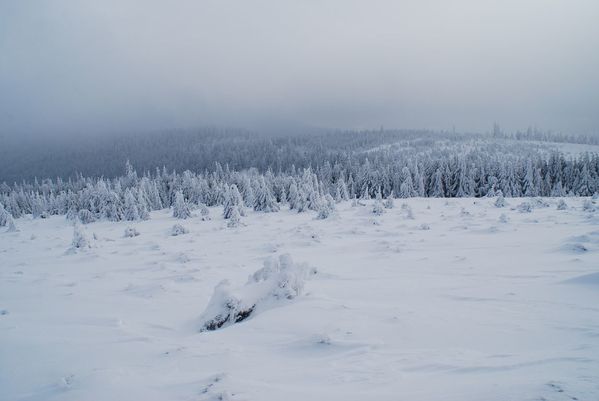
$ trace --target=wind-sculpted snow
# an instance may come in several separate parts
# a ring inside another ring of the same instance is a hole
[[[84,225],[61,216],[14,218],[18,231],[0,230],[0,401],[103,401],[107,400],[190,401],[303,401],[307,400],[350,401],[376,400],[445,401],[593,401],[599,399],[599,198],[506,198],[504,207],[496,207],[498,197],[447,199],[423,198],[395,199],[394,208],[374,199],[336,202],[333,215],[319,220],[319,210],[297,211],[282,203],[279,213],[255,211],[246,205],[240,226],[229,228],[221,206],[204,206],[182,221],[169,210],[151,211],[149,220],[113,222],[103,219]],[[173,226],[184,224],[185,235],[171,236]],[[376,202],[383,204],[383,214],[372,214]],[[531,207],[523,214],[517,207],[524,202]]]
[[[305,281],[316,273],[316,269],[310,268],[306,265],[294,263],[290,255],[286,254],[275,258],[268,258],[264,263],[264,267],[253,273],[243,287],[233,289],[230,282],[226,280],[221,281],[215,288],[212,296],[200,320],[201,331],[219,329],[249,318],[265,310],[285,303],[301,295],[304,288]]]

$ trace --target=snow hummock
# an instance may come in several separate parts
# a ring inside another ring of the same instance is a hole
[[[245,285],[239,288],[233,288],[228,280],[221,281],[215,288],[212,296],[200,320],[200,331],[215,330],[242,321],[263,311],[293,299],[302,294],[306,279],[316,273],[316,269],[311,269],[306,265],[294,263],[289,254],[284,254],[277,258],[271,257],[266,260],[263,267],[252,274]]]

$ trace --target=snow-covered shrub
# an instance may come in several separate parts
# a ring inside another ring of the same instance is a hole
[[[125,231],[124,232],[124,237],[129,238],[135,237],[140,235],[140,233],[133,227],[126,227]]]
[[[186,234],[189,232],[187,228],[186,228],[180,224],[174,224],[171,229],[171,234],[172,236],[176,236]]]
[[[550,206],[548,202],[541,198],[534,198],[533,200],[533,204],[535,208],[546,208]]]
[[[202,202],[199,206],[200,214],[202,220],[205,221],[211,220],[210,215],[210,211],[208,207],[203,203]]]
[[[87,209],[82,209],[77,213],[77,217],[82,224],[88,224],[96,221],[96,219],[94,215]]]
[[[508,223],[509,221],[509,217],[504,213],[502,213],[499,218],[499,221],[502,223]]]
[[[401,208],[404,214],[404,217],[408,219],[414,219],[413,211],[412,210],[410,206],[406,203],[402,203]]]
[[[336,211],[335,202],[331,195],[327,194],[325,197],[324,201],[320,202],[319,209],[318,207],[317,219],[325,219],[329,217]]]
[[[17,227],[16,226],[13,216],[9,213],[8,212],[6,220],[7,232],[17,232],[19,231]]]
[[[382,202],[381,202],[378,200],[376,200],[373,205],[372,213],[376,216],[380,216],[381,215],[385,212]]]
[[[430,230],[430,228],[429,224],[425,223],[422,223],[419,228],[421,229],[419,230]]]
[[[557,204],[557,210],[566,210],[569,208],[564,200],[565,199],[560,199]]]
[[[583,202],[582,207],[583,211],[592,212],[596,211],[595,210],[595,206],[591,200],[589,199],[585,199]]]
[[[387,209],[393,209],[394,207],[394,195],[392,191],[391,193],[384,203],[384,207]]]
[[[494,203],[495,207],[500,208],[504,207],[506,206],[506,202],[504,197],[501,193],[496,199]]]
[[[215,287],[214,292],[207,306],[200,319],[200,331],[215,330],[240,322],[258,313],[293,299],[301,295],[304,287],[305,281],[315,274],[317,270],[309,268],[306,264],[296,264],[289,255],[285,254],[275,258],[270,258],[265,261],[263,267],[250,275],[246,284],[240,288],[234,289],[228,280],[223,280]]]
[[[241,223],[241,217],[239,212],[237,206],[233,206],[231,210],[231,211],[227,225],[229,228],[233,228],[238,227]]]
[[[181,191],[177,191],[175,195],[175,199],[173,205],[173,217],[180,219],[186,219],[191,217],[191,213],[190,208],[184,197],[183,193]]]
[[[74,250],[89,248],[92,247],[85,233],[79,224],[74,225],[73,237],[71,249]]]
[[[522,202],[515,208],[521,213],[531,213],[533,208],[532,207],[531,203],[527,202]]]
[[[460,216],[463,217],[467,217],[471,216],[471,213],[467,211],[463,206],[460,211]]]

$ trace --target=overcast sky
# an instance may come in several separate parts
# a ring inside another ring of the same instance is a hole
[[[344,128],[397,127],[487,131],[495,120],[508,130],[530,126],[577,134],[599,133],[599,0],[361,0],[216,0],[212,1],[94,0],[0,0],[0,132],[21,133],[99,132],[216,125],[256,127],[268,123]]]

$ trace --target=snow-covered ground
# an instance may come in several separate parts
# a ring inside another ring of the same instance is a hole
[[[365,400],[582,400],[599,400],[599,212],[582,210],[583,199],[567,198],[568,210],[557,210],[555,198],[525,214],[513,208],[524,199],[509,199],[507,208],[495,208],[491,199],[409,199],[413,220],[397,199],[394,207],[378,218],[371,214],[372,206],[339,205],[335,217],[316,221],[314,213],[249,213],[241,227],[230,229],[214,208],[211,221],[173,219],[168,211],[154,212],[151,220],[131,224],[141,235],[125,238],[126,223],[98,222],[83,227],[93,247],[70,252],[74,228],[62,217],[17,220],[18,233],[0,233],[0,400]],[[266,258],[289,253],[296,263],[305,263],[310,271],[299,296],[275,300],[243,321],[214,331],[200,331],[202,317],[217,285],[225,278],[242,293],[254,282],[247,278],[262,267]],[[190,233],[171,236],[171,227],[180,222]]]

